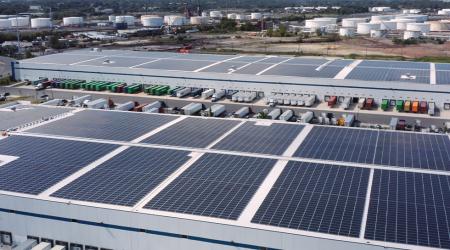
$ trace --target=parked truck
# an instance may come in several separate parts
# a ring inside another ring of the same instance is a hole
[[[433,102],[429,102],[428,107],[428,115],[433,116],[435,115],[435,103]]]
[[[220,90],[216,92],[215,92],[212,97],[211,101],[214,102],[218,101],[224,97],[226,93],[225,90]]]
[[[191,88],[185,88],[178,90],[176,93],[176,97],[181,98],[186,96],[190,94],[191,92]]]
[[[359,98],[358,103],[358,107],[359,109],[363,109],[365,106],[366,102],[366,98]]]
[[[329,97],[328,101],[328,105],[329,107],[333,107],[336,103],[337,102],[337,98],[336,96],[333,96]]]
[[[103,109],[107,107],[107,100],[102,98],[87,102],[86,103],[86,107],[92,109]]]
[[[280,116],[279,119],[281,120],[288,121],[292,118],[294,114],[292,110],[288,110],[284,111]]]
[[[215,91],[214,89],[206,89],[208,90],[204,90],[201,95],[201,97],[205,99],[209,98],[213,96]]]
[[[381,105],[381,109],[384,111],[387,111],[389,107],[389,100],[387,99],[382,99]]]
[[[274,109],[268,113],[267,116],[270,119],[274,120],[278,118],[281,114],[281,109]]]
[[[225,105],[220,104],[217,104],[213,105],[208,109],[204,112],[205,116],[213,117],[217,117],[223,114],[226,110],[226,109]]]
[[[234,111],[233,117],[238,118],[242,118],[247,116],[250,112],[250,108],[248,107],[243,107],[241,108],[235,112]]]
[[[201,111],[203,107],[203,105],[199,103],[190,103],[182,108],[181,110],[184,115],[193,115]]]
[[[307,112],[301,115],[300,122],[304,123],[308,123],[313,119],[314,115],[314,113],[310,111],[307,111]]]
[[[121,104],[118,105],[113,109],[123,111],[128,111],[132,110],[135,106],[135,103],[132,101],[131,101]]]

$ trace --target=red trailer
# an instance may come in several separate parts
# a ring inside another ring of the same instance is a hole
[[[427,102],[423,101],[421,101],[419,107],[420,114],[421,113],[427,113],[428,109],[427,104]]]
[[[329,107],[333,107],[336,103],[337,102],[337,98],[336,96],[333,96],[329,97],[328,101],[328,105]]]
[[[374,99],[372,98],[367,98],[365,105],[365,109],[369,109],[368,110],[372,109],[374,101]]]

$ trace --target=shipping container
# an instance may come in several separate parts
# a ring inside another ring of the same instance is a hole
[[[404,109],[404,104],[403,100],[397,100],[396,103],[396,109],[397,111],[402,112]]]
[[[406,121],[404,120],[399,120],[397,124],[397,130],[405,130],[406,128]]]
[[[185,88],[178,90],[176,93],[176,97],[181,98],[186,96],[190,94],[191,92],[191,88]]]
[[[427,102],[423,101],[421,101],[419,107],[420,113],[427,113],[428,109],[427,108]]]
[[[336,96],[333,96],[329,97],[328,101],[328,105],[329,107],[333,107],[336,103],[337,102],[337,98]]]
[[[433,102],[429,102],[428,107],[428,115],[433,116],[435,115],[435,103]]]
[[[406,112],[410,112],[411,110],[411,101],[408,100],[404,102],[404,111]]]
[[[281,114],[279,118],[281,120],[288,121],[292,118],[294,114],[292,110],[287,110]]]
[[[274,120],[278,118],[281,114],[281,109],[274,109],[268,113],[267,117],[270,119]]]
[[[203,105],[199,103],[190,103],[182,108],[181,110],[184,115],[193,115],[201,111],[203,107]]]
[[[241,108],[235,112],[234,112],[233,116],[236,118],[242,118],[247,116],[250,112],[250,108],[248,107],[243,107]]]
[[[418,101],[414,101],[412,104],[412,112],[416,113],[419,112],[419,103]]]
[[[372,98],[367,98],[366,101],[365,105],[365,109],[368,109],[369,110],[373,108],[374,104],[374,99]]]
[[[366,98],[359,98],[358,103],[358,107],[359,109],[363,109],[365,106],[366,102]]]
[[[383,111],[387,111],[389,107],[389,100],[385,99],[383,99],[381,104],[381,108]]]

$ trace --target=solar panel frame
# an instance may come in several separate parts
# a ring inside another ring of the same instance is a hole
[[[265,154],[282,155],[289,146],[302,130],[305,126],[294,124],[286,124],[274,123],[268,126],[264,125],[256,125],[256,122],[246,122],[215,145],[214,144],[213,149],[257,153]]]
[[[141,142],[144,143],[168,145],[198,148],[202,148],[206,147],[216,140],[221,136],[234,127],[238,125],[241,121],[230,120],[195,118],[189,117],[151,136]]]
[[[368,81],[392,81],[405,82],[425,84],[430,84],[430,70],[404,69],[398,69],[375,67],[366,67],[358,66],[350,72],[346,78],[347,79],[361,80]],[[406,75],[409,74],[416,77],[416,79],[401,79],[401,75]]]
[[[65,178],[117,148],[117,145],[88,142],[70,141],[66,140],[21,136],[12,136],[8,138],[0,140],[0,154],[19,157],[19,158],[0,167],[0,190],[37,195],[41,193]]]
[[[276,159],[259,158],[235,155],[209,154],[204,155],[144,206],[144,208],[158,210],[189,214],[233,220],[238,219],[240,215],[276,162]]]
[[[52,194],[51,196],[60,198],[125,206],[133,206],[142,199],[157,186],[189,160],[189,152],[164,149],[155,149],[136,147],[132,147],[120,153]]]
[[[450,84],[450,71],[436,71],[436,84],[445,85],[446,85]]]
[[[294,229],[333,234],[351,237],[359,237],[363,214],[370,170],[365,168],[357,168],[314,163],[299,162],[289,161],[285,168],[273,186],[254,216],[251,222],[257,224],[261,224]]]

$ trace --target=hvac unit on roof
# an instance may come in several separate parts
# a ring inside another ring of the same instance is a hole
[[[414,75],[409,74],[411,73],[406,73],[405,75],[401,75],[401,79],[410,80],[415,80],[416,78],[416,76]]]

